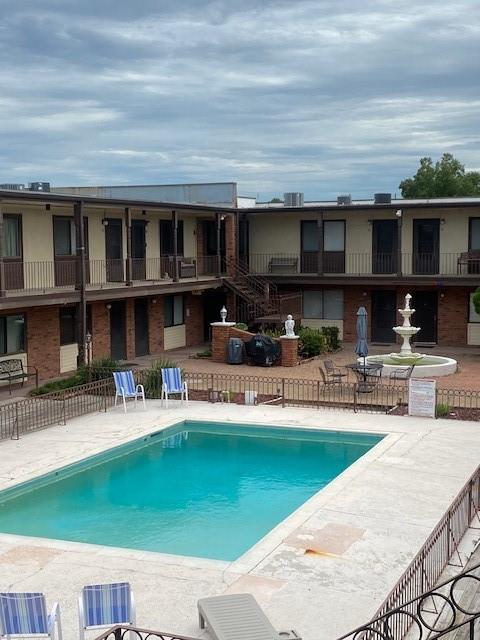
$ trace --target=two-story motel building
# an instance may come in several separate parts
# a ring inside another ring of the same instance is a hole
[[[292,311],[305,326],[337,325],[345,342],[355,339],[356,310],[364,304],[369,315],[369,339],[379,344],[395,341],[391,327],[398,323],[396,312],[405,293],[412,293],[415,323],[423,328],[418,336],[419,343],[457,346],[480,345],[480,317],[475,313],[470,297],[480,282],[480,199],[396,200],[387,203],[361,202],[344,205],[328,202],[296,207],[274,206],[239,208],[35,192],[0,190],[0,359],[19,357],[27,364],[37,367],[43,379],[72,371],[90,349],[93,358],[110,355],[125,360],[201,343],[208,337],[209,322],[218,319],[218,310],[226,301],[232,318],[234,314],[235,270],[230,267],[237,262],[276,285],[279,293],[298,292]]]

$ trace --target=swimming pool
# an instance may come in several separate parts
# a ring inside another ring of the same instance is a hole
[[[0,532],[224,560],[235,560],[308,499],[315,494],[382,439],[381,435],[305,429],[186,421],[10,489],[0,492]]]

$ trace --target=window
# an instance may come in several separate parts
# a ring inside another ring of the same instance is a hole
[[[170,220],[160,220],[160,252],[162,256],[174,255],[174,237],[173,222]],[[177,228],[177,255],[183,256],[184,252],[184,238],[183,221],[179,220]]]
[[[75,255],[75,226],[73,218],[61,217],[53,217],[54,241],[54,250],[55,256],[70,256]]]
[[[184,324],[184,297],[181,295],[165,296],[165,307],[164,311],[165,319],[165,327],[175,326]]]
[[[303,317],[312,319],[339,320],[343,320],[343,290],[335,289],[326,289],[324,290],[307,290],[303,291]]]
[[[476,251],[480,251],[480,218],[470,218],[469,233],[469,250]]]
[[[307,221],[303,220],[305,221],[301,221],[301,248],[302,252],[318,252],[318,224],[316,220],[311,220]]]
[[[6,258],[21,258],[22,254],[21,235],[21,216],[17,215],[4,215],[4,254]]]
[[[474,292],[470,293],[469,302],[469,323],[480,323],[480,314],[477,313],[473,304],[473,298]]]
[[[25,351],[25,318],[24,314],[14,315],[4,316],[0,317],[0,355],[7,355]]]
[[[60,338],[60,345],[65,345],[77,342],[76,333],[76,318],[75,307],[67,307],[59,310]]]
[[[345,221],[341,220],[328,220],[324,222],[324,252],[344,252],[345,248]]]

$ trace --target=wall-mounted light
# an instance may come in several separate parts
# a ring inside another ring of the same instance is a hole
[[[440,224],[443,225],[444,225],[446,221],[445,218],[441,218],[440,220]]]
[[[222,214],[220,217],[220,220],[223,221],[225,220],[226,216]]]
[[[373,225],[373,221],[372,219],[368,219],[368,221],[367,221],[369,226],[372,226]]]
[[[50,204],[46,204],[45,207],[46,211],[50,211],[51,210],[51,206]]]
[[[156,298],[152,298],[154,299],[151,299],[151,304],[153,305],[157,303],[157,299]]]
[[[368,296],[368,292],[365,291],[361,294],[365,297]]]
[[[108,219],[104,218],[101,221],[103,226],[105,227],[108,226],[109,222],[108,224]]]
[[[110,303],[107,303],[105,306],[105,308],[109,311],[111,310],[112,306]]]
[[[440,296],[441,299],[445,298],[445,294],[446,293],[442,292],[441,291]]]
[[[403,213],[401,209],[397,209],[399,210],[396,210],[395,214],[397,218],[401,219]]]

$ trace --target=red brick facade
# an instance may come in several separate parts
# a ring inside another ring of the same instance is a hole
[[[136,354],[135,353],[135,300],[132,298],[126,300],[125,310],[126,318],[126,355],[127,359],[134,359]]]
[[[103,302],[96,302],[91,304],[92,330],[92,356],[94,360],[102,357],[110,356],[111,351],[110,340],[110,317],[108,309],[106,307],[106,303],[102,301]]]
[[[202,296],[199,296],[188,293],[185,297],[185,313],[186,335],[186,345],[189,346],[200,344],[204,341],[204,313]]]
[[[438,344],[449,346],[464,346],[467,342],[467,333],[469,302],[470,290],[466,288],[452,288],[454,287],[443,290],[439,293],[438,306],[438,324],[437,328],[438,336]]]
[[[28,365],[38,367],[40,379],[44,380],[59,376],[60,372],[60,345],[59,322],[59,306],[53,307],[38,307],[29,309],[26,313],[26,336],[28,360]]]
[[[225,249],[227,261],[227,273],[231,274],[233,267],[231,260],[236,261],[236,216],[226,216],[224,223],[225,225]]]
[[[159,354],[163,351],[164,341],[163,343],[164,321],[164,297],[161,296],[154,298],[155,302],[151,301],[149,308],[149,350],[151,355]]]

